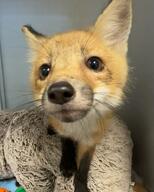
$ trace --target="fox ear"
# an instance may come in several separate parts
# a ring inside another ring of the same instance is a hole
[[[45,38],[45,35],[42,34],[36,31],[29,25],[25,25],[22,27],[22,31],[25,35],[28,41],[28,43],[30,47],[31,48],[35,50],[39,47],[39,44],[40,46],[42,42]]]
[[[132,0],[112,0],[104,11],[98,18],[96,22],[95,27],[94,29],[98,36],[104,40],[109,46],[119,49],[120,47],[120,51],[124,51],[125,55],[127,52],[127,44],[131,28],[132,22]]]

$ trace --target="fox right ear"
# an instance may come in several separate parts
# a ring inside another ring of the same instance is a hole
[[[38,45],[42,43],[42,42],[45,38],[45,35],[42,34],[33,29],[30,25],[25,25],[22,27],[22,31],[25,35],[28,41],[29,46],[33,49],[37,49],[35,48],[39,46]]]

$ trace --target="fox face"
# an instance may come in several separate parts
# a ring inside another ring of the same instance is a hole
[[[127,59],[127,43],[131,27],[131,20],[132,16],[131,5],[131,0],[113,0],[98,18],[94,26],[87,30],[79,31],[73,31],[53,36],[46,36],[37,32],[31,26],[24,26],[23,30],[28,40],[29,44],[32,49],[32,58],[31,56],[32,66],[31,81],[35,99],[40,103],[50,116],[52,116],[63,124],[76,122],[82,119],[86,119],[91,114],[90,118],[94,119],[97,116],[102,116],[107,112],[120,105],[122,101],[124,88],[127,81],[128,72]]]

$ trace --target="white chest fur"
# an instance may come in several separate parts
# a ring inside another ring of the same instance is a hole
[[[71,123],[63,123],[63,130],[64,130],[61,134],[66,137],[69,137],[76,141],[78,141],[82,143],[87,145],[91,145],[96,144],[96,139],[95,135],[98,135],[99,138],[101,134],[102,136],[102,133],[104,129],[104,127],[102,119],[98,116],[94,110],[91,110],[86,117],[81,120]]]

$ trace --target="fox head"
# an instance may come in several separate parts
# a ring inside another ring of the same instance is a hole
[[[34,96],[47,112],[52,116],[61,122],[66,123],[75,122],[87,117],[93,110],[93,117],[98,113],[101,115],[115,107],[119,106],[122,101],[124,88],[126,83],[128,74],[127,57],[127,45],[131,27],[132,15],[131,0],[112,0],[108,6],[98,18],[95,24],[87,30],[83,30],[73,31],[53,36],[47,36],[37,32],[30,26],[24,26],[22,29],[28,40],[31,49],[32,57],[31,56],[32,68],[31,79]]]

